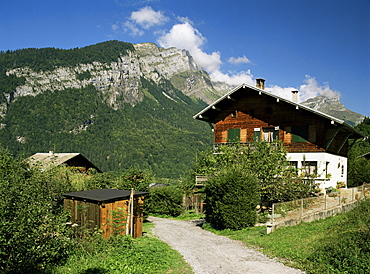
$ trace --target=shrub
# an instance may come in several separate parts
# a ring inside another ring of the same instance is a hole
[[[7,152],[0,148],[0,272],[5,273],[31,273],[47,266],[53,265],[57,264],[67,257],[67,253],[69,246],[69,241],[66,237],[67,233],[65,225],[65,219],[62,214],[56,216],[54,213],[52,194],[55,189],[46,181],[39,180],[43,176],[36,176],[38,172],[29,168],[24,162],[16,160]]]
[[[258,183],[256,177],[245,172],[243,169],[231,168],[221,170],[217,175],[208,180],[205,191],[206,193],[206,221],[221,229],[230,229],[237,230],[245,228],[249,226],[253,226],[256,222],[257,215],[255,209],[259,202]]]
[[[176,217],[181,214],[182,210],[182,194],[181,190],[169,186],[154,188],[149,189],[149,194],[145,201],[145,208],[148,213],[163,215],[168,215]]]

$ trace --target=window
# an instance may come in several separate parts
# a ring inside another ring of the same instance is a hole
[[[226,141],[234,143],[240,142],[240,129],[229,129],[228,132],[228,140]]]
[[[308,127],[306,126],[292,126],[292,142],[307,142],[308,140]]]
[[[261,128],[254,128],[254,141],[259,141],[272,142],[279,139],[279,127],[276,127],[272,128],[262,128],[262,131]]]
[[[274,140],[278,140],[279,132],[279,127],[274,127],[276,128],[265,128],[261,129],[263,130],[262,140],[268,142],[273,142]]]
[[[315,161],[306,161],[302,162],[302,173],[306,175],[313,175],[317,174],[317,162]]]

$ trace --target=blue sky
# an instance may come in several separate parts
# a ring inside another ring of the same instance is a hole
[[[370,0],[247,0],[243,1],[197,0],[62,0],[0,0],[0,50],[50,47],[66,49],[86,46],[109,40],[117,40],[133,43],[152,42],[163,47],[175,46],[189,50],[196,60],[211,76],[213,80],[220,80],[235,84],[253,84],[256,78],[266,78],[266,90],[289,99],[291,89],[299,89],[301,101],[322,94],[329,96],[339,96],[345,107],[370,117]]]

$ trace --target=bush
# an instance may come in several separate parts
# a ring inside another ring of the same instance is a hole
[[[55,208],[53,208],[53,204],[52,193],[57,190],[46,181],[38,180],[43,177],[36,173],[38,172],[29,168],[24,162],[15,160],[7,151],[0,149],[0,272],[5,273],[29,273],[36,272],[45,267],[57,264],[67,257],[69,242],[63,214],[55,215]]]
[[[150,214],[168,215],[175,217],[182,213],[182,191],[176,188],[170,186],[161,187],[153,188],[149,189],[149,194],[145,201],[145,210]]]
[[[257,217],[255,209],[259,202],[258,183],[257,178],[241,169],[230,168],[221,170],[217,175],[208,180],[205,191],[206,195],[206,221],[220,229],[229,229],[238,230],[255,225]]]

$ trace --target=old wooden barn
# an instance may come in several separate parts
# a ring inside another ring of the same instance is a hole
[[[71,222],[77,234],[83,236],[86,231],[91,231],[95,229],[101,230],[104,238],[108,238],[114,234],[129,234],[136,238],[142,237],[143,213],[144,196],[148,193],[147,192],[112,189],[97,189],[93,190],[68,193],[64,195],[64,208],[71,213]]]

